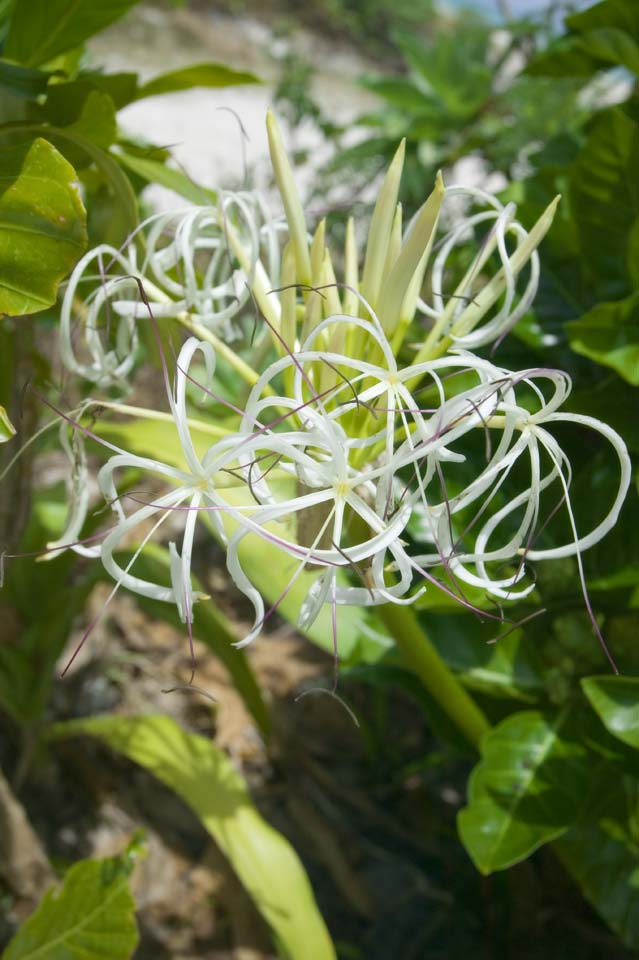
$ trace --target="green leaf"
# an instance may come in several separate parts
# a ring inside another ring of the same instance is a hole
[[[15,96],[29,100],[34,100],[39,96],[46,93],[50,77],[57,75],[51,72],[31,69],[0,58],[0,86],[11,92]]]
[[[112,155],[89,140],[76,130],[36,124],[20,124],[0,128],[0,132],[46,136],[54,136],[61,146],[65,142],[81,149],[92,161],[103,175],[115,200],[117,201],[119,209],[112,214],[112,220],[119,213],[117,227],[109,238],[109,242],[117,245],[130,233],[136,230],[138,222],[138,210],[136,197],[129,180]]]
[[[78,81],[84,80],[110,97],[118,111],[136,99],[138,88],[138,73],[125,72],[117,73],[102,73],[98,71],[90,71],[82,70],[78,76]]]
[[[199,87],[224,87],[228,86],[261,83],[260,79],[254,74],[235,70],[223,64],[215,63],[205,63],[194,65],[178,70],[159,75],[138,89],[137,99]]]
[[[112,0],[108,2],[92,0],[16,0],[11,17],[4,53],[6,57],[28,66],[38,66],[65,52],[81,45],[87,39],[122,17],[138,0]]]
[[[590,127],[588,139],[571,170],[570,204],[576,224],[580,250],[580,266],[588,282],[598,285],[598,299],[609,301],[624,298],[628,292],[628,278],[626,270],[626,251],[629,232],[639,214],[639,183],[635,174],[639,166],[639,127],[618,107],[601,112]]]
[[[549,50],[538,57],[527,67],[526,73],[530,75],[559,77],[568,76],[589,76],[602,69],[622,66],[635,74],[639,73],[639,46],[629,34],[613,27],[603,27],[578,36],[561,37]]]
[[[581,686],[587,698],[609,732],[630,746],[639,748],[639,677],[611,676],[595,676],[582,679]]]
[[[8,415],[4,406],[0,405],[0,443],[8,442],[15,435],[16,431]]]
[[[215,204],[217,200],[215,192],[200,186],[183,173],[168,166],[164,163],[157,161],[120,152],[116,154],[120,163],[126,168],[139,176],[148,183],[156,183],[176,193],[197,204]]]
[[[598,807],[581,818],[577,825],[554,844],[554,849],[573,877],[579,884],[585,897],[619,936],[630,950],[635,950],[639,943],[639,781],[626,777],[620,777],[617,769],[605,766],[601,773],[597,791]]]
[[[77,176],[73,168],[49,142],[37,138],[30,143],[14,147],[0,148],[0,313],[19,315],[41,311],[55,303],[58,285],[69,272],[86,248],[86,214],[75,183]]]
[[[485,874],[508,867],[524,859],[541,845],[561,835],[576,821],[588,779],[588,753],[577,737],[566,729],[569,716],[565,711],[552,718],[536,711],[524,711],[510,716],[485,736],[481,748],[482,759],[472,772],[469,783],[468,804],[458,815],[458,827],[461,840],[478,869]]]
[[[76,133],[96,146],[106,149],[116,140],[117,130],[115,104],[109,95],[88,81],[77,81],[70,83],[53,84],[50,89],[43,111],[45,119],[55,127],[62,127],[68,132]],[[86,155],[81,158],[88,162]]]
[[[505,697],[531,702],[537,699],[544,690],[543,679],[531,655],[528,642],[523,631],[514,631],[497,643],[490,644],[486,641],[500,632],[493,626],[486,627],[467,616],[431,616],[428,620],[428,631],[435,648],[448,665],[457,673],[466,686],[492,696]]]
[[[622,301],[599,304],[579,319],[566,324],[566,329],[572,349],[576,352],[614,370],[628,382],[634,386],[639,386],[639,293]]]
[[[76,863],[67,871],[61,890],[49,890],[37,909],[25,922],[2,954],[2,960],[92,960],[129,960],[138,942],[138,933],[134,915],[135,905],[128,886],[128,879],[134,864],[134,856],[130,852],[122,856],[103,860],[87,860]]]
[[[603,27],[613,27],[624,31],[633,37],[639,37],[639,8],[634,0],[604,0],[566,18],[565,25],[570,31],[581,33]]]
[[[181,796],[191,807],[227,857],[259,911],[271,927],[284,956],[292,960],[335,960],[335,951],[317,906],[306,874],[296,854],[286,839],[263,820],[251,801],[245,782],[236,771],[228,757],[207,738],[186,732],[167,716],[115,717],[105,716],[54,724],[51,735],[56,738],[83,735],[95,737],[142,766]]]

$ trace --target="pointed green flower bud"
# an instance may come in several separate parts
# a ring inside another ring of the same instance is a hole
[[[436,179],[434,190],[418,212],[408,231],[400,252],[389,275],[384,281],[379,302],[379,315],[383,328],[388,335],[393,333],[399,321],[403,302],[414,275],[420,265],[424,268],[431,249],[441,205],[445,192],[442,176],[438,173]]]
[[[269,110],[267,114],[267,128],[270,156],[279,191],[283,202],[296,261],[298,282],[306,284],[311,283],[311,266],[308,248],[306,223],[303,208],[284,146],[279,127],[273,113]]]
[[[405,140],[402,140],[391,163],[379,193],[372,216],[366,251],[361,290],[364,297],[375,310],[379,297],[397,203],[400,181],[403,169],[405,150]]]

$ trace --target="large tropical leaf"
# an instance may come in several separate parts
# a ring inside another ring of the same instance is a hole
[[[57,0],[15,0],[4,52],[5,57],[28,66],[38,66],[69,50],[79,46],[87,39],[124,15],[138,0]]]
[[[524,711],[510,716],[485,736],[481,748],[482,759],[471,774],[468,793],[468,805],[459,813],[458,826],[461,840],[478,869],[485,874],[510,866],[525,858],[540,846],[565,832],[577,819],[588,780],[588,760],[586,748],[568,728],[570,716],[566,711],[551,717],[536,711]]]
[[[77,178],[75,170],[49,142],[38,138],[27,144],[0,148],[0,313],[19,315],[41,311],[55,303],[58,285],[69,272],[86,248],[86,214],[75,182]]]
[[[51,732],[53,737],[84,735],[95,737],[142,766],[181,796],[191,807],[228,858],[257,908],[271,927],[278,945],[289,960],[335,960],[335,951],[316,904],[306,873],[288,841],[264,821],[252,803],[245,783],[226,755],[207,738],[187,732],[166,716],[114,717],[103,716],[56,724]]]
[[[134,864],[135,846],[122,856],[103,860],[87,860],[76,863],[68,870],[60,890],[53,889],[48,892],[36,910],[25,922],[2,954],[2,960],[98,960],[129,960],[138,942],[138,933],[134,915],[135,905],[128,886],[128,879]]]

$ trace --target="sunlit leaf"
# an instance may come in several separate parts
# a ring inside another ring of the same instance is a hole
[[[583,691],[609,732],[631,746],[639,748],[639,677],[613,676],[605,676],[587,677],[581,681]]]
[[[48,891],[38,908],[23,924],[2,955],[2,960],[88,960],[129,960],[138,942],[138,933],[134,915],[135,905],[128,886],[128,879],[134,864],[134,850],[121,856],[103,860],[87,860],[76,863],[66,873],[61,889]]]
[[[80,148],[91,160],[101,172],[117,205],[117,209],[112,210],[111,217],[116,226],[110,237],[110,242],[119,244],[132,232],[136,229],[138,222],[138,212],[137,201],[130,182],[112,155],[76,130],[69,128],[49,126],[42,124],[21,124],[11,128],[14,133],[23,133],[33,136],[54,136],[59,146],[63,151],[65,143]]]
[[[578,736],[568,730],[569,715],[564,711],[552,718],[534,710],[511,715],[485,736],[481,748],[482,759],[471,774],[468,791],[468,804],[457,817],[460,838],[478,869],[485,874],[508,867],[525,858],[541,845],[561,835],[576,821],[588,780],[588,755]]]
[[[58,737],[85,735],[96,737],[146,769],[181,796],[194,811],[227,857],[256,906],[270,926],[285,956],[291,960],[334,960],[335,952],[326,928],[317,908],[307,876],[296,854],[285,838],[264,821],[252,803],[245,783],[226,755],[207,738],[186,732],[168,716],[116,717],[103,716],[55,724],[51,735]]]
[[[254,74],[242,71],[237,71],[223,64],[215,63],[202,63],[166,73],[152,79],[138,90],[137,99],[199,87],[212,87],[216,88],[237,85],[261,83],[260,79]]]
[[[28,144],[0,149],[0,313],[19,315],[41,311],[55,302],[58,285],[69,272],[86,248],[86,216],[75,181],[77,176],[73,168],[49,142],[38,138]]]
[[[104,3],[93,0],[15,0],[10,22],[4,53],[6,57],[28,66],[40,66],[58,55],[79,46],[87,39],[124,15],[139,0],[110,0]]]

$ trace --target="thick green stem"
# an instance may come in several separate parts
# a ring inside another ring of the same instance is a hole
[[[490,728],[490,724],[480,709],[439,655],[421,627],[413,610],[407,606],[389,603],[378,608],[382,620],[413,670],[419,677],[430,694],[443,709],[448,716],[474,746],[478,747],[482,737]]]

